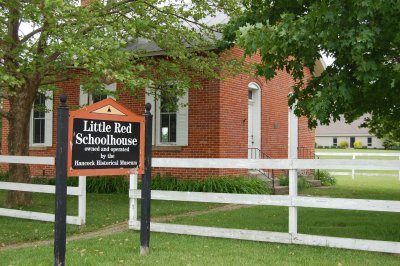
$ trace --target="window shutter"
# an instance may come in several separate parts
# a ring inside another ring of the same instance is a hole
[[[188,146],[188,95],[189,91],[187,91],[179,100],[179,109],[177,113],[177,140],[176,144],[179,146]]]
[[[80,97],[79,104],[80,106],[85,105],[86,105],[90,102],[88,102],[89,98],[89,94],[85,91],[84,90],[82,84],[80,87]]]
[[[147,88],[145,92],[145,104],[148,103],[152,104],[151,105],[151,109],[150,111],[153,115],[153,130],[152,141],[152,145],[155,145],[155,139],[158,134],[155,134],[157,129],[156,128],[155,124],[156,118],[156,114],[155,109],[156,111],[155,99],[154,95],[151,90],[150,88]],[[158,144],[158,141],[157,142]]]
[[[45,146],[51,147],[52,146],[53,132],[53,93],[52,91],[48,91],[47,93],[46,91],[46,97],[45,101],[46,109],[49,110],[49,111],[45,113]]]

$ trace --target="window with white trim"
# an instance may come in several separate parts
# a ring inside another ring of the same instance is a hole
[[[153,93],[146,89],[145,103],[151,103],[152,107],[151,111],[153,115],[153,145],[160,146],[188,146],[188,91],[180,97],[167,94],[163,95],[163,93],[155,97]]]
[[[167,96],[162,94],[159,100],[160,104],[159,109],[160,113],[159,118],[160,116],[159,137],[159,141],[162,143],[175,143],[177,136],[177,113],[179,109],[178,102],[178,97],[174,96]]]
[[[372,137],[368,137],[367,139],[367,143],[368,147],[372,147]]]
[[[89,93],[85,91],[81,84],[80,89],[80,100],[79,105],[89,105],[108,98],[114,98],[114,97],[106,92],[93,93]],[[109,92],[116,92],[117,86],[116,82],[111,84],[105,85],[105,90]]]
[[[30,130],[29,139],[31,147],[48,147],[52,146],[52,142],[53,114],[53,93],[50,91],[45,93],[38,93],[36,97],[33,105],[33,109],[31,113],[30,124]]]

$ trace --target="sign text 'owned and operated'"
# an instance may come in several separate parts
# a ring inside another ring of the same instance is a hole
[[[136,123],[79,119],[75,119],[73,124],[74,130],[72,153],[75,155],[72,162],[72,167],[76,169],[84,169],[88,166],[93,166],[93,168],[118,168],[126,166],[130,166],[137,169],[139,160],[140,128],[140,124]]]

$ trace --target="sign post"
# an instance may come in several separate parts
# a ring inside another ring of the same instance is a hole
[[[147,103],[145,107],[146,110],[145,115],[145,173],[142,177],[141,202],[141,219],[140,242],[140,255],[144,256],[149,253],[150,225],[150,213],[151,191],[151,172],[152,150],[152,122],[153,116],[150,111],[151,109],[151,104]]]
[[[106,99],[101,101],[80,110],[70,112],[68,125],[70,130],[64,129],[64,133],[68,131],[68,176],[126,175],[137,174],[143,175],[141,225],[141,255],[148,254],[149,248],[150,214],[150,190],[151,168],[152,130],[152,116],[150,112],[151,107],[150,103],[146,104],[146,110],[145,117],[135,114],[123,106],[112,99]]]
[[[67,136],[68,128],[68,117],[69,111],[66,105],[67,95],[61,95],[60,98],[61,105],[58,109],[57,130],[56,160],[56,191],[55,195],[56,199],[55,204],[55,221],[54,244],[54,266],[60,266],[65,265],[66,241],[66,215],[67,193],[67,150],[68,140]]]

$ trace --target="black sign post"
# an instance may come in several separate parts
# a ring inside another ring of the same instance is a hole
[[[141,201],[141,219],[140,242],[140,255],[144,256],[149,253],[150,225],[150,213],[151,191],[151,171],[152,149],[152,122],[153,116],[150,111],[151,109],[151,104],[147,103],[145,107],[146,110],[145,115],[145,172],[142,178]]]
[[[57,130],[56,160],[56,191],[55,195],[56,199],[55,204],[55,221],[54,244],[54,265],[57,266],[65,265],[66,241],[66,215],[67,193],[67,162],[68,140],[68,121],[69,111],[66,105],[67,95],[60,95],[60,101],[61,103],[58,109]]]

